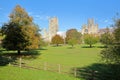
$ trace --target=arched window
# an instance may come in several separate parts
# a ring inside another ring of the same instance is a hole
[[[87,33],[88,33],[88,29],[85,29],[84,32]]]

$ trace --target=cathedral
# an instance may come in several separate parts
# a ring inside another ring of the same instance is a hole
[[[49,42],[51,42],[52,37],[56,35],[58,31],[58,18],[57,17],[53,17],[49,19],[49,27],[48,32],[45,28],[44,30],[44,34],[43,32],[44,36],[43,37],[44,41]]]
[[[43,37],[44,41],[49,42],[51,42],[53,36],[55,36],[57,34],[61,35],[64,39],[66,34],[64,33],[62,36],[61,33],[58,33],[58,18],[57,17],[53,17],[49,19],[49,25],[48,30],[44,29],[43,32]],[[98,24],[95,24],[94,19],[88,19],[88,21],[86,25],[85,23],[82,27],[81,33],[84,34],[98,34]]]
[[[98,32],[98,24],[95,24],[94,19],[88,19],[88,21],[86,25],[85,23],[82,27],[81,33],[84,34],[97,34]]]

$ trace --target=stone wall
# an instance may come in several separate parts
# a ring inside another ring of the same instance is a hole
[[[84,34],[88,33],[89,34],[97,34],[98,32],[98,24],[95,24],[94,19],[88,19],[88,23],[83,25],[82,28],[81,33]]]

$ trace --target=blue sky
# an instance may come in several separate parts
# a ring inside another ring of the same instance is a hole
[[[46,28],[48,28],[48,20],[50,17],[54,17],[54,16],[58,17],[59,21],[59,31],[65,31],[71,28],[75,28],[79,30],[80,30],[82,25],[87,23],[87,19],[90,18],[94,18],[96,23],[100,24],[99,25],[99,28],[104,28],[111,25],[113,21],[112,18],[117,14],[115,13],[120,13],[120,0],[0,0],[0,25],[1,27],[2,23],[7,22],[9,19],[9,15],[13,9],[17,4],[21,5],[29,14],[31,16],[34,18],[34,22],[38,24],[39,25],[41,29]]]

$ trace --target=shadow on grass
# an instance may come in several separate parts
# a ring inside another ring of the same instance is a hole
[[[89,47],[91,46],[82,46],[82,48],[95,48],[95,46]]]
[[[20,56],[25,59],[36,59],[40,54],[41,56],[40,50],[31,50],[27,51],[23,51]],[[42,50],[43,50],[43,49],[42,48]],[[18,54],[18,56],[19,56],[19,55]]]
[[[107,46],[97,46],[97,48],[107,48]]]
[[[55,47],[62,47],[62,45],[57,45],[59,46],[53,45],[50,46]]]
[[[67,47],[67,49],[74,49],[76,47]]]
[[[110,65],[104,64],[93,64],[93,65],[81,68],[73,68],[72,71],[75,69],[76,69],[76,75],[77,73],[76,77],[78,78],[82,78],[84,80],[120,80],[120,65],[114,65],[108,64]]]
[[[40,50],[33,50],[25,51],[21,51],[21,54],[19,55],[18,56],[17,51],[8,51],[4,50],[2,51],[1,49],[0,56],[0,66],[5,66],[10,63],[14,63],[12,64],[16,63],[17,60],[21,57],[23,59],[35,59],[39,56],[37,55],[41,55]]]
[[[87,46],[82,46],[82,48],[108,48],[105,46],[91,46],[93,47]]]
[[[42,48],[37,49],[40,50],[46,50],[48,49]]]
[[[1,49],[0,49],[0,53],[2,53],[2,52],[7,50]]]
[[[5,66],[10,63],[15,63],[17,59],[16,57],[12,56],[13,57],[8,56],[4,56],[0,55],[0,66]]]

